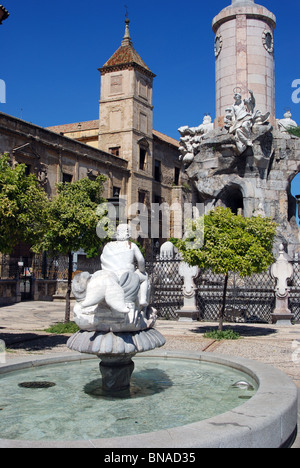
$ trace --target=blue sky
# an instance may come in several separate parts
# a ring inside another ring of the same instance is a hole
[[[2,0],[3,5],[10,13],[10,17],[0,26],[1,44],[0,78],[6,82],[7,92],[5,105],[0,103],[0,111],[42,126],[48,126],[97,119],[99,111],[100,77],[98,70],[119,47],[124,33],[125,3],[129,11],[131,37],[135,48],[149,67],[157,76],[154,83],[154,128],[178,140],[178,127],[185,125],[195,126],[201,123],[205,112],[215,116],[214,37],[211,26],[213,17],[230,4],[230,0],[216,0],[209,2],[192,0],[186,5],[176,0],[155,0],[148,2],[133,0],[112,1],[94,0],[51,0]],[[262,0],[256,2],[264,5],[278,17],[275,37],[276,79],[276,117],[281,118],[288,107],[294,118],[300,126],[300,105],[292,102],[292,81],[300,79],[299,34],[300,0]],[[300,192],[299,182],[293,191]]]

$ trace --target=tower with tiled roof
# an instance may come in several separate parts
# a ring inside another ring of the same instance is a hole
[[[136,51],[133,46],[129,30],[129,20],[126,19],[125,34],[119,48],[105,64],[99,70],[101,74],[101,89],[99,123],[99,149],[112,153],[128,160],[130,171],[142,174],[146,179],[152,177],[153,157],[153,115],[152,94],[153,80],[155,76]],[[138,191],[133,188],[128,193],[137,193]],[[130,202],[138,201],[133,198]]]

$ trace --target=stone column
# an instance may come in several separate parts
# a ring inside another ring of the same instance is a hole
[[[177,313],[179,317],[179,321],[194,321],[198,319],[199,313],[196,298],[197,288],[195,284],[194,280],[199,274],[199,268],[196,266],[189,266],[186,262],[181,262],[179,268],[179,275],[184,278],[183,292],[184,302],[182,309],[178,310]]]
[[[274,32],[276,25],[276,19],[273,13],[262,6],[257,4],[252,0],[232,0],[231,5],[223,9],[213,20],[213,30],[215,34],[216,100],[216,121],[219,126],[223,126],[227,107],[232,106],[232,97],[236,88],[243,95],[247,95],[249,89],[253,91],[256,98],[256,106],[264,115],[267,111],[271,113],[271,122],[275,121],[275,71],[274,48]]]
[[[279,251],[279,256],[276,262],[272,265],[271,270],[271,277],[276,280],[275,294],[276,298],[276,305],[272,315],[272,320],[274,324],[283,325],[291,325],[291,321],[293,317],[293,315],[288,307],[289,292],[288,281],[293,278],[293,265],[287,260],[283,245],[281,243]]]

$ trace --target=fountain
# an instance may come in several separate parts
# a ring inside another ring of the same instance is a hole
[[[73,279],[72,290],[77,302],[74,308],[74,319],[81,330],[69,339],[67,346],[71,349],[83,353],[96,355],[101,359],[100,366],[103,389],[107,391],[120,391],[129,388],[131,375],[134,369],[134,363],[132,359],[136,354],[155,349],[165,344],[165,339],[157,330],[153,328],[157,317],[155,309],[149,306],[150,287],[145,269],[145,260],[138,246],[130,241],[131,232],[128,224],[120,224],[117,229],[116,241],[112,241],[106,245],[101,256],[102,269],[91,276],[87,271],[78,275]]]
[[[43,356],[0,365],[0,447],[54,447],[159,448],[244,447],[261,448],[290,447],[295,439],[297,428],[297,388],[286,375],[264,364],[207,353],[189,353],[162,351],[158,349],[165,344],[165,339],[154,327],[157,312],[149,305],[149,284],[144,259],[138,247],[129,241],[130,231],[127,225],[119,225],[116,241],[107,244],[101,257],[102,269],[93,275],[82,273],[75,277],[72,286],[75,298],[74,319],[81,329],[68,340],[68,347],[77,353],[66,353],[61,356]],[[102,379],[94,364],[99,357]],[[136,355],[135,364],[132,359]]]

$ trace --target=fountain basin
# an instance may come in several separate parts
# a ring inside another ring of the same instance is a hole
[[[178,353],[162,351],[152,351],[145,354],[150,362],[158,359],[167,364],[172,360],[177,360],[179,368],[186,361],[216,364],[240,371],[258,384],[258,389],[253,397],[237,407],[231,410],[208,419],[163,430],[119,437],[83,440],[37,441],[0,439],[0,447],[80,447],[127,448],[208,448],[226,447],[239,448],[276,448],[284,446],[290,446],[296,434],[297,420],[297,389],[291,379],[281,372],[269,366],[256,362],[238,358],[225,357],[207,353]],[[14,362],[0,366],[0,374],[6,374],[13,371],[28,369],[55,363],[82,362],[93,357],[69,353],[60,356],[43,357],[36,359],[29,358],[18,362]],[[144,358],[136,356],[135,361]],[[182,407],[186,406],[183,400]]]

